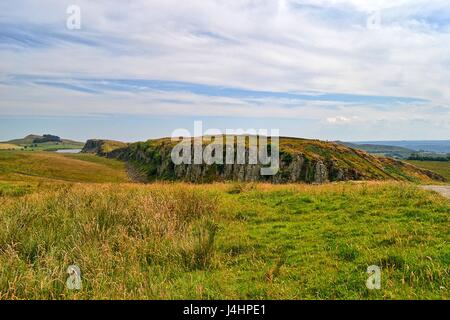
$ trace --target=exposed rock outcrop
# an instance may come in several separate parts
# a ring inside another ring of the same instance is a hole
[[[293,183],[297,182],[320,183],[335,181],[358,180],[385,180],[392,179],[396,180],[417,181],[431,180],[446,181],[443,177],[430,171],[421,169],[406,163],[386,158],[378,158],[361,151],[333,143],[314,140],[287,138],[280,138],[280,145],[279,172],[275,175],[270,176],[261,175],[261,168],[268,167],[261,164],[194,164],[192,155],[191,164],[175,165],[172,160],[171,153],[175,143],[167,139],[152,140],[130,144],[126,144],[114,141],[102,140],[89,140],[82,152],[91,152],[103,156],[119,159],[125,161],[134,168],[133,173],[139,172],[141,181],[143,175],[149,180],[179,180],[199,183],[217,181],[246,181],[250,182],[263,181],[275,183]]]
[[[85,144],[81,152],[84,153],[92,153],[96,154],[100,156],[112,158],[117,158],[125,151],[128,146],[128,144],[118,141],[109,140],[93,139],[89,139]]]

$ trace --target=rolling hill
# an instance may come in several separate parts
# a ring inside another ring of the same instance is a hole
[[[60,139],[57,141],[45,141],[45,136],[30,134],[23,138],[10,140],[4,142],[0,142],[0,150],[2,145],[8,145],[17,146],[14,148],[2,148],[5,149],[21,149],[31,151],[52,151],[66,149],[81,149],[84,145],[84,143],[67,139]],[[58,139],[59,137],[54,136]]]
[[[371,154],[399,159],[406,159],[408,158],[417,151],[403,147],[387,145],[367,144],[360,144],[348,142],[344,142],[338,141],[339,143],[352,148],[362,150],[367,152]]]
[[[427,141],[373,141],[353,142],[359,145],[363,144],[378,145],[400,147],[410,149],[416,151],[420,151],[440,153],[450,153],[450,140],[431,140]]]

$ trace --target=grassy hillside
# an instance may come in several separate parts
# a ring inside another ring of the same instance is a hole
[[[77,182],[124,182],[128,181],[124,163],[115,160],[102,158],[92,155],[80,155],[76,154],[72,155],[43,152],[9,151],[0,151],[0,181],[17,181],[38,182],[55,180]]]
[[[42,138],[42,136],[33,134],[30,134],[23,138],[10,140],[5,142],[5,143],[9,143],[17,145],[27,145],[32,144],[35,139]]]
[[[210,185],[164,184],[143,185],[117,184],[112,185],[68,184],[54,188],[47,186],[24,196],[11,194],[0,196],[0,297],[4,299],[107,299],[111,298],[126,299],[369,299],[449,299],[450,246],[449,242],[450,202],[434,193],[421,190],[413,185],[388,182],[373,183],[368,182],[319,185],[216,184]],[[65,288],[67,266],[77,264],[81,268],[83,289],[75,292]],[[382,268],[382,290],[369,291],[365,286],[367,267],[375,264]]]
[[[233,164],[231,169],[222,164],[210,166],[197,166],[193,165],[175,168],[171,159],[171,150],[178,142],[167,138],[134,143],[127,145],[122,143],[115,146],[108,141],[96,140],[89,140],[83,150],[94,152],[98,154],[117,157],[129,161],[141,172],[145,173],[150,181],[157,180],[178,180],[196,182],[229,181],[269,181],[277,183],[296,182],[322,183],[328,181],[363,180],[395,180],[415,182],[431,182],[445,179],[433,173],[416,167],[410,164],[387,158],[373,156],[363,151],[350,148],[341,144],[316,140],[280,137],[280,169],[276,176],[263,177],[251,166]],[[110,146],[108,153],[101,151],[104,145]],[[202,141],[205,145],[210,143],[207,141]]]
[[[449,180],[450,182],[450,162],[438,161],[407,161],[410,163],[418,167],[429,170],[433,171],[443,176]]]

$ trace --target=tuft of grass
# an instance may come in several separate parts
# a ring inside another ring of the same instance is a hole
[[[201,219],[213,219],[217,205],[213,194],[190,188],[177,189],[173,187],[140,189],[136,186],[124,185],[119,189],[111,185],[99,186],[78,186],[65,186],[56,191],[28,195],[1,208],[0,224],[5,227],[0,231],[0,297],[4,299],[25,298],[44,298],[57,299],[78,297],[85,298],[132,297],[149,298],[157,286],[162,284],[159,280],[149,281],[153,276],[157,278],[158,273],[168,274],[185,270],[184,259],[192,261],[194,269],[207,267],[214,254],[214,241],[217,229],[212,220],[208,220],[205,224],[198,224]],[[84,275],[84,291],[77,294],[66,289],[64,285],[55,286],[55,281],[60,284],[64,283],[65,275],[64,270],[71,264],[79,265]],[[188,252],[185,248],[194,249]]]

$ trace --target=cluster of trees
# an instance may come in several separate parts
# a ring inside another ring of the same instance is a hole
[[[408,159],[409,160],[428,161],[450,161],[450,154],[444,155],[440,155],[436,156],[424,154],[416,153],[412,153]]]
[[[54,142],[61,142],[61,138],[57,136],[48,134],[44,134],[43,137],[34,139],[33,142],[34,143]]]

